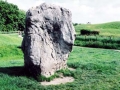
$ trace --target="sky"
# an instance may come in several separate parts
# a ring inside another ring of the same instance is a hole
[[[68,9],[72,12],[72,19],[73,23],[84,23],[84,24],[88,22],[91,22],[92,24],[103,23],[115,21],[120,21],[120,0],[8,0],[6,1],[17,5],[19,8],[20,9],[27,11],[29,8],[37,6],[45,2],[52,4],[58,5]]]

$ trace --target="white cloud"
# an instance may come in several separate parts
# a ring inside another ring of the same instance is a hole
[[[73,0],[73,1],[69,1],[67,0],[68,2],[50,2],[54,4],[67,8],[72,12],[73,22],[78,22],[79,24],[80,22],[84,22],[83,20],[80,20],[84,18],[90,17],[90,18],[93,17],[94,14],[94,8],[85,5],[79,5],[80,4],[80,0]],[[90,15],[89,13],[91,13]],[[87,21],[84,21],[87,22]],[[69,2],[69,3],[68,3]],[[88,21],[89,21],[89,20]]]
[[[44,2],[55,4],[66,8],[70,10],[72,12],[73,18],[73,22],[82,23],[90,22],[95,23],[99,23],[113,21],[120,21],[120,1],[118,0],[22,0],[24,1],[18,0],[7,0],[7,1],[15,4],[19,6],[20,9],[27,10],[32,7],[35,6],[39,5]]]
[[[36,0],[22,0],[24,1],[18,0],[8,0],[6,1],[17,5],[18,5],[19,8],[24,10],[27,11],[28,9],[32,7]]]
[[[33,5],[33,6],[37,6],[45,2],[46,1],[41,0],[37,0]]]

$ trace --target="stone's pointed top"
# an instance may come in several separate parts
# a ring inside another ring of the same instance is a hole
[[[53,4],[43,3],[39,5],[31,8],[29,10],[42,9],[44,10],[46,8],[58,7],[60,7]]]
[[[53,4],[46,3],[42,3],[42,4],[38,6],[43,7],[49,7],[54,6],[59,7]]]
[[[70,11],[64,8],[54,5],[44,3],[39,6],[33,9],[31,9],[27,12],[26,19],[26,27],[25,34],[22,45],[22,49],[24,53],[24,58],[25,66],[28,70],[29,72],[35,76],[39,75],[40,74],[45,76],[48,77],[54,74],[55,71],[66,68],[67,66],[67,60],[68,56],[72,49],[73,43],[74,45],[75,36],[75,32],[74,28],[72,24],[71,15]]]
[[[71,12],[69,11],[69,9],[67,9],[60,6],[54,5],[54,4],[49,4],[49,3],[42,3],[42,4],[40,4],[39,6],[33,7],[28,10],[27,13],[29,13],[28,15],[32,16],[31,15],[35,15],[32,12],[41,12],[41,11],[44,11],[49,9],[51,9],[51,10],[58,10],[62,12],[64,11],[65,12],[69,13],[71,15]],[[30,14],[31,12],[32,14]],[[34,13],[37,14],[37,13]],[[39,13],[38,13],[39,14]]]
[[[45,2],[35,7],[34,10],[35,8],[44,7],[50,7],[48,8],[53,7],[57,7],[64,8],[59,6],[58,6],[54,4],[46,3]]]

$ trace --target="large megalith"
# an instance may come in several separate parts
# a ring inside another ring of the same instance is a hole
[[[34,8],[29,9],[26,14],[26,27],[25,32],[24,30],[25,35],[23,39],[22,45],[22,49],[24,54],[24,61],[25,67],[31,74],[35,76],[38,75],[42,75],[48,77],[54,74],[55,70],[56,71],[67,67],[67,60],[68,56],[72,49],[73,43],[74,45],[75,36],[75,32],[74,28],[72,24],[71,16],[71,12],[68,10],[59,6],[44,3]]]

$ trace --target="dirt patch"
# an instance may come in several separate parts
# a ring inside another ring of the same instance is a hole
[[[74,80],[74,78],[72,77],[60,77],[62,78],[57,78],[49,82],[43,81],[45,82],[41,82],[41,85],[55,85],[64,84],[69,82],[73,82]]]
[[[120,52],[120,50],[116,50],[114,51]]]
[[[75,71],[75,69],[73,68],[67,68],[71,71]]]

